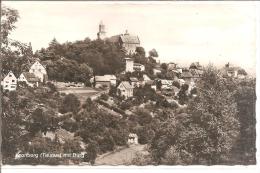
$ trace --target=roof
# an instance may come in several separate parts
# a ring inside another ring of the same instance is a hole
[[[133,88],[130,84],[130,83],[126,81],[122,81],[119,86],[122,85],[127,89],[133,89]]]
[[[110,82],[110,80],[116,80],[116,77],[113,75],[106,75],[102,76],[95,76],[95,81],[97,81],[102,82],[100,81],[105,82]]]
[[[143,75],[143,79],[147,81],[147,80],[151,80],[148,75],[144,74]]]
[[[121,35],[117,35],[113,36],[109,38],[108,39],[109,42],[113,42],[114,43],[119,42],[120,36]]]
[[[162,79],[161,82],[162,85],[171,85],[173,81],[174,80],[170,80]]]
[[[134,77],[130,77],[130,81],[133,82],[138,82],[138,79]]]
[[[26,72],[24,72],[22,73],[28,82],[38,82],[39,81],[39,77],[38,79],[33,73]]]
[[[193,77],[191,73],[192,72],[186,71],[184,71],[181,75],[182,78],[192,78]]]
[[[191,64],[190,67],[190,68],[201,69],[202,69],[202,66],[198,63],[200,62],[195,62]]]
[[[145,66],[142,64],[138,63],[134,63],[134,66]]]
[[[107,74],[109,75],[103,75],[106,77],[111,79],[109,80],[116,80],[117,79],[115,75],[113,75]]]
[[[198,77],[202,75],[203,73],[203,71],[202,70],[194,69],[190,69],[190,73],[195,77]]]
[[[129,35],[127,34],[123,34],[125,35],[120,35],[120,38],[123,43],[138,44],[140,44],[140,40],[139,40],[138,36]]]

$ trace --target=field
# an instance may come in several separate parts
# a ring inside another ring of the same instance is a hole
[[[72,87],[69,87],[65,88],[58,88],[58,91],[61,93],[69,94],[73,94],[77,96],[81,102],[83,102],[88,98],[94,99],[102,93],[103,93],[103,91],[97,90],[93,88],[89,87],[79,87],[81,88],[77,87],[73,88]]]

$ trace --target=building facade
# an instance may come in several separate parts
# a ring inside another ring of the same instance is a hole
[[[21,73],[21,74],[18,79],[18,82],[25,82],[28,86],[33,87],[38,87],[40,79],[36,77],[33,73],[25,72]]]
[[[105,26],[102,21],[101,21],[99,25],[99,30],[97,34],[97,38],[101,40],[104,40],[106,37]]]
[[[133,97],[133,86],[131,85],[130,84],[128,81],[122,81],[117,88],[117,94],[120,96],[124,96],[125,98],[126,99],[132,97]]]
[[[45,68],[42,64],[37,61],[31,66],[31,67],[29,71],[29,73],[32,73],[41,80],[39,81],[45,83],[48,79],[47,72]]]
[[[17,89],[17,79],[11,70],[6,76],[1,83],[1,84],[3,88],[3,90],[13,91]]]

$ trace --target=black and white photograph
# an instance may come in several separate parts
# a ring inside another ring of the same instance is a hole
[[[104,166],[170,166],[174,166],[253,165],[257,165],[256,124],[256,92],[257,30],[257,2],[252,1],[242,2],[209,2],[203,1],[189,2],[185,1],[157,2],[133,2],[111,1],[107,2],[71,1],[1,1],[1,165],[13,166],[26,165],[95,167]]]

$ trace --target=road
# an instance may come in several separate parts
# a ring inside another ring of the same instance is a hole
[[[97,158],[95,162],[95,165],[127,165],[131,164],[131,162],[137,153],[144,152],[145,152],[145,146],[147,145],[143,145],[137,144],[139,145],[131,145],[130,147],[121,149],[121,150],[102,155]]]

